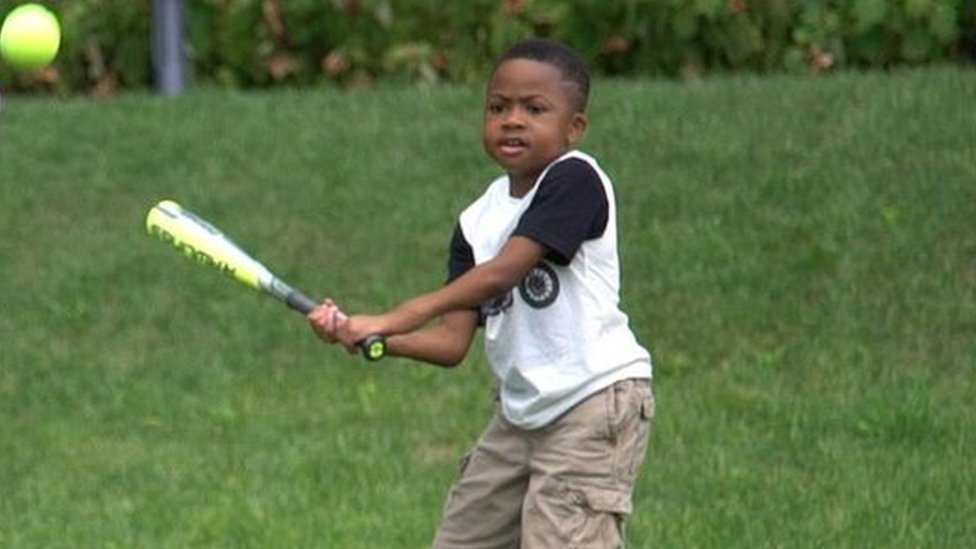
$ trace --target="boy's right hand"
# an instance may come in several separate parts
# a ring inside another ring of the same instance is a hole
[[[347,317],[334,302],[331,298],[327,298],[318,306],[307,314],[307,319],[311,327],[318,337],[327,343],[333,344],[339,342],[336,333],[346,321]]]

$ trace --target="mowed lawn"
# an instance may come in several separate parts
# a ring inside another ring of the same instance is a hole
[[[0,547],[426,547],[459,460],[491,414],[491,377],[478,344],[460,368],[443,370],[396,359],[372,365],[317,342],[298,314],[184,259],[143,233],[144,212],[161,198],[174,198],[212,220],[297,287],[317,296],[333,296],[349,311],[376,311],[444,282],[446,250],[456,216],[497,173],[480,146],[481,90],[475,87],[381,88],[366,91],[292,90],[240,93],[201,89],[172,100],[134,93],[107,100],[6,97],[0,124]],[[976,544],[976,411],[976,70],[938,67],[883,74],[841,74],[822,77],[720,78],[691,82],[597,80],[584,148],[598,157],[617,182],[624,302],[635,332],[654,354],[658,414],[628,533],[630,547],[964,547]]]

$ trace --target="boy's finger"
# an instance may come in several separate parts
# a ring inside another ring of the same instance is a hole
[[[328,298],[321,302],[321,304],[306,315],[313,329],[321,339],[329,343],[337,343],[336,331],[345,319],[345,315],[341,312],[332,299]]]
[[[333,307],[329,315],[329,321],[328,325],[331,332],[337,332],[344,325],[348,318],[338,307]]]
[[[324,320],[326,315],[331,307],[335,307],[331,299],[325,299],[314,308],[306,315],[309,320],[321,321]]]

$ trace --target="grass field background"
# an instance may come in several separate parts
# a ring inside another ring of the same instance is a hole
[[[0,545],[10,547],[426,547],[460,456],[476,438],[490,413],[490,376],[478,345],[459,369],[442,370],[395,359],[374,366],[316,342],[299,315],[182,259],[143,233],[143,215],[159,198],[175,198],[214,221],[292,283],[316,295],[334,295],[349,311],[375,311],[441,283],[454,216],[498,173],[480,149],[480,89],[456,88],[244,93],[199,90],[174,100],[131,94],[108,100],[6,98],[0,124]],[[654,352],[658,415],[628,534],[631,547],[961,547],[976,544],[976,439],[976,411],[976,72],[941,68],[893,73],[812,78],[725,78],[688,83],[597,81],[584,148],[598,157],[615,180],[618,194],[625,306],[637,335]]]

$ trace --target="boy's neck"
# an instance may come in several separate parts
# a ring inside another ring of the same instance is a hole
[[[522,198],[535,186],[535,178],[527,179],[524,178],[520,179],[511,174],[508,174],[509,178],[509,195],[514,198]]]

